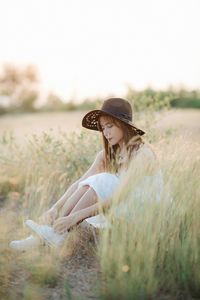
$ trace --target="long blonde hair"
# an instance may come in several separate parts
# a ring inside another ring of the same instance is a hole
[[[130,160],[137,152],[137,151],[144,142],[140,135],[135,132],[134,128],[120,120],[114,117],[106,115],[107,114],[101,114],[101,115],[118,127],[121,128],[124,134],[124,142],[127,152],[128,155],[126,163],[127,165]],[[103,131],[101,127],[100,121],[100,117],[98,120],[98,124],[97,124],[99,131],[101,131],[102,132],[103,144],[105,152],[105,170],[110,172],[115,173],[122,167],[122,165],[119,160],[119,152],[120,148],[118,144],[114,145],[115,146],[110,146],[102,131]]]

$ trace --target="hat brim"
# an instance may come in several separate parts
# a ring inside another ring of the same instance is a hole
[[[115,118],[125,123],[131,127],[136,133],[140,135],[144,135],[145,133],[144,131],[138,128],[130,121],[124,118],[118,117],[116,115],[106,112],[102,110],[92,110],[85,115],[82,120],[82,126],[88,129],[92,130],[99,131],[98,126],[98,120],[101,114],[102,115],[107,115]]]

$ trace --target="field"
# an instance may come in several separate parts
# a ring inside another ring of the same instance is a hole
[[[96,153],[101,147],[99,134],[81,129],[81,119],[85,112],[28,114],[22,115],[6,115],[0,118],[0,271],[0,299],[147,299],[200,299],[200,274],[199,270],[200,244],[199,236],[200,224],[199,182],[200,152],[200,110],[170,110],[147,117],[137,116],[137,123],[148,132],[145,138],[154,148],[165,176],[166,190],[163,200],[167,197],[169,189],[174,200],[172,205],[167,204],[160,207],[148,204],[144,205],[142,213],[134,202],[131,207],[138,213],[135,218],[134,225],[123,221],[118,223],[112,233],[95,231],[83,222],[73,231],[60,251],[52,249],[46,246],[29,253],[14,253],[8,246],[10,240],[21,238],[27,235],[28,231],[22,223],[28,218],[36,219],[38,215],[58,199],[72,182],[81,176],[92,162]],[[128,191],[122,190],[118,196],[123,197]],[[124,236],[132,237],[127,240]]]
[[[13,132],[16,137],[20,141],[25,140],[33,134],[40,134],[44,132],[53,130],[56,131],[60,130],[68,133],[72,131],[81,132],[81,120],[85,112],[61,112],[59,113],[42,113],[34,114],[34,113],[14,115],[5,115],[0,118],[0,135],[6,132]],[[161,131],[169,129],[171,130],[174,129],[177,131],[181,131],[181,134],[197,134],[196,139],[200,138],[199,136],[200,126],[200,110],[184,109],[174,109],[164,113],[156,115],[156,119],[151,125],[152,131],[154,128],[160,132]]]

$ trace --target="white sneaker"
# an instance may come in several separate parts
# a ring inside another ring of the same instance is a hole
[[[40,239],[38,237],[32,235],[28,236],[28,237],[24,239],[11,241],[9,245],[11,248],[19,251],[25,251],[30,250],[38,246],[39,246],[40,242]]]
[[[31,220],[26,220],[25,224],[41,237],[47,241],[50,245],[55,246],[60,246],[63,244],[66,234],[62,235],[56,233],[52,227],[48,225],[40,225]]]

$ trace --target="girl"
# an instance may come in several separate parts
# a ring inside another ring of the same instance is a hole
[[[157,200],[160,199],[163,184],[162,175],[158,167],[156,157],[150,146],[145,143],[141,137],[145,132],[134,125],[132,121],[132,109],[130,104],[127,100],[120,98],[112,98],[105,100],[101,109],[88,112],[83,118],[82,123],[83,127],[93,130],[97,130],[101,132],[103,137],[103,150],[98,153],[93,163],[89,169],[81,178],[71,185],[62,197],[46,212],[39,218],[39,225],[31,220],[26,220],[26,225],[37,234],[36,237],[32,235],[25,239],[11,242],[10,246],[14,249],[22,251],[32,248],[41,242],[37,235],[45,239],[49,243],[57,246],[62,244],[69,229],[84,220],[96,227],[102,227],[106,226],[106,219],[100,214],[98,214],[100,207],[109,206],[110,202],[109,200],[112,196],[126,172],[131,161],[139,159],[141,166],[146,163],[152,167],[146,169],[145,177],[155,178],[157,193]]]

